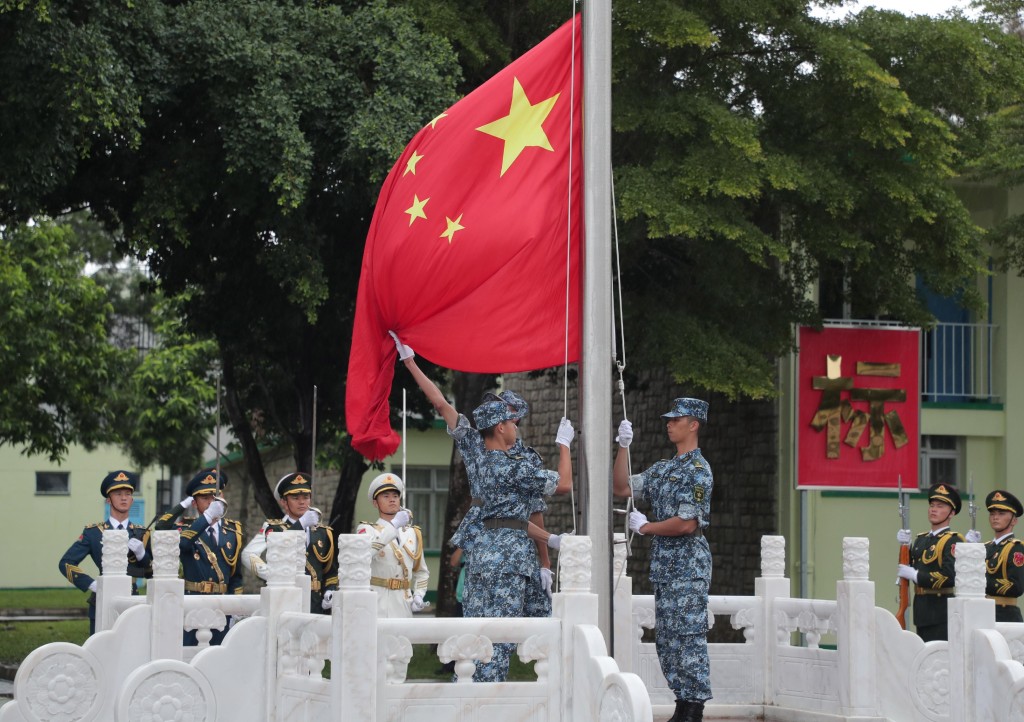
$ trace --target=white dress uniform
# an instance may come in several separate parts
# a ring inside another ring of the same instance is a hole
[[[373,552],[371,563],[371,587],[378,593],[378,613],[380,617],[397,618],[412,616],[411,602],[414,595],[425,595],[428,587],[429,571],[423,556],[423,542],[421,530],[416,526],[408,526],[397,529],[387,520],[379,519],[374,523],[360,522],[356,533],[370,535]]]

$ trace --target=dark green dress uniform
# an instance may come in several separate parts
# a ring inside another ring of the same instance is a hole
[[[61,574],[72,584],[84,592],[89,592],[94,579],[78,565],[89,556],[102,576],[102,539],[104,530],[119,528],[109,519],[103,522],[86,526],[79,537],[68,549],[57,564]],[[101,483],[101,493],[105,499],[110,492],[123,488],[138,489],[139,476],[132,472],[120,470],[108,474]],[[133,553],[128,553],[128,575],[137,578],[151,576],[151,559],[148,553],[142,562],[137,561]],[[149,539],[145,528],[126,520],[122,525],[128,532],[130,538],[136,538],[145,542]],[[90,594],[88,609],[91,634],[95,632],[95,594]],[[137,594],[136,583],[133,579],[132,593]]]
[[[187,526],[177,521],[185,508],[180,503],[159,517],[155,528],[162,530],[178,528],[181,532],[179,543],[180,558],[186,594],[242,594],[244,590],[240,555],[244,538],[240,522],[226,518],[218,519],[212,526],[204,514],[200,514]],[[186,493],[193,498],[216,495],[228,482],[223,472],[218,486],[216,469],[207,469],[196,474],[186,487]],[[184,631],[184,646],[193,646],[197,644],[196,630]],[[222,630],[212,630],[211,645],[219,645],[227,631],[227,626]]]
[[[947,605],[949,597],[955,594],[955,546],[965,538],[947,527],[940,530],[921,533],[915,538],[910,551],[910,565],[914,567],[917,574],[913,607],[913,616],[917,633],[925,641],[948,640],[948,626]],[[962,505],[961,498],[955,488],[946,484],[935,484],[929,490],[928,501],[940,501],[950,506],[955,513],[959,513]]]
[[[986,597],[996,601],[995,621],[1000,622],[1023,622],[1024,618],[1018,605],[1018,599],[1024,592],[1024,542],[1015,538],[1011,531],[986,544]],[[986,497],[986,507],[990,512],[995,510],[1011,512],[1017,517],[1021,517],[1022,509],[1021,502],[1009,492],[1002,490],[995,490]]]

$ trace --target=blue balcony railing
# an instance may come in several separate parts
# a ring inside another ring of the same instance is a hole
[[[921,356],[921,376],[923,401],[953,403],[994,403],[1000,400],[993,384],[993,350],[997,328],[994,324],[974,323],[937,323],[932,330],[922,333]]]

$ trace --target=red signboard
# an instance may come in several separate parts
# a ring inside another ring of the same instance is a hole
[[[797,432],[798,454],[797,488],[859,489],[866,490],[896,487],[900,475],[905,488],[916,489],[918,484],[920,413],[919,330],[902,328],[829,326],[820,331],[804,327],[799,334],[798,407]]]

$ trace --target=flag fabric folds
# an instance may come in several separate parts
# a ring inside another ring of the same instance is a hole
[[[372,460],[394,453],[400,440],[390,425],[388,404],[396,353],[390,330],[419,355],[445,367],[467,372],[500,373],[543,368],[579,360],[582,150],[581,140],[582,74],[580,20],[578,16],[422,128],[407,146],[382,186],[366,242],[359,285],[346,391],[346,418],[354,448]]]

